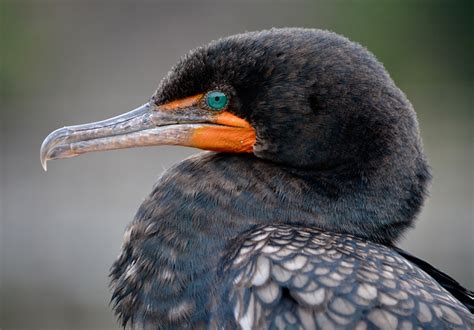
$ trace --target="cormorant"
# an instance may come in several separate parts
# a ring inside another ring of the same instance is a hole
[[[190,146],[210,151],[185,160],[164,173],[124,234],[123,250],[111,269],[112,304],[122,324],[147,328],[310,329],[352,328],[357,329],[473,328],[472,292],[463,288],[454,280],[420,260],[395,247],[396,240],[412,225],[424,201],[431,176],[423,150],[415,111],[403,93],[394,83],[380,62],[362,46],[334,33],[314,29],[287,28],[240,34],[215,41],[194,50],[180,60],[163,80],[148,103],[126,114],[101,122],[58,129],[47,137],[41,148],[41,160],[45,169],[47,160],[73,157],[87,152],[166,144]]]

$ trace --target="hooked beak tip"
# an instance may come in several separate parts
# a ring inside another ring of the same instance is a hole
[[[70,133],[67,127],[62,128],[58,129],[48,135],[41,145],[40,154],[40,161],[44,171],[47,171],[47,162],[52,159],[55,159],[54,154],[58,151],[54,148],[61,144],[62,140]]]
[[[41,165],[44,171],[46,172],[47,170],[47,163],[49,159],[48,154],[47,156],[48,151],[46,145],[46,140],[44,141],[41,147],[40,154],[40,159]]]
[[[47,172],[47,161],[45,160],[41,160],[41,164],[44,171]]]

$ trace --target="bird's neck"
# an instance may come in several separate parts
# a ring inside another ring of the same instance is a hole
[[[364,172],[333,168],[313,170],[294,169],[259,159],[251,155],[211,153],[203,153],[180,163],[165,173],[155,187],[153,192],[142,206],[137,216],[137,221],[153,219],[163,232],[172,232],[177,233],[189,230],[198,239],[226,238],[231,237],[250,226],[275,223],[302,224],[330,231],[348,233],[366,239],[387,244],[394,242],[410,224],[419,208],[424,196],[424,185],[417,181],[423,179],[414,167],[412,176],[397,175],[400,171],[392,164],[393,170],[387,164],[378,166],[380,170],[375,169]],[[148,215],[151,209],[155,214]]]
[[[240,234],[256,225],[282,223],[312,226],[329,231],[350,233],[363,238],[386,243],[397,237],[408,224],[396,214],[401,201],[394,201],[396,194],[391,192],[389,182],[383,187],[374,185],[371,181],[363,178],[346,178],[313,171],[291,170],[250,156],[205,153],[183,161],[163,175],[148,198],[144,201],[126,235],[122,254],[112,269],[112,285],[115,291],[116,310],[124,318],[150,314],[138,301],[145,299],[157,302],[145,308],[153,309],[153,315],[172,320],[188,313],[198,322],[204,320],[207,307],[213,299],[212,286],[222,251]],[[129,289],[140,286],[140,291]]]

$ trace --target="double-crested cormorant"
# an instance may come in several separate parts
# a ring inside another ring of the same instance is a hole
[[[268,328],[289,329],[376,328],[399,329],[440,328],[473,328],[472,294],[446,275],[394,246],[397,240],[411,226],[423,203],[431,176],[422,147],[416,116],[411,104],[372,54],[359,45],[331,32],[312,29],[288,28],[241,34],[222,39],[196,49],[181,59],[162,82],[148,103],[126,114],[96,123],[62,128],[48,135],[41,148],[41,159],[45,168],[47,160],[72,157],[92,151],[168,144],[190,146],[211,151],[187,159],[165,172],[141,207],[125,234],[122,253],[111,269],[112,302],[121,322],[146,328]]]

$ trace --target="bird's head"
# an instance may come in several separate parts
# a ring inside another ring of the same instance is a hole
[[[128,113],[102,122],[62,128],[50,134],[44,142],[41,151],[41,160],[45,168],[47,160],[72,157],[92,151],[167,144],[189,146],[211,151],[252,154],[256,157],[288,168],[327,174],[339,182],[356,181],[362,185],[371,181],[379,181],[378,188],[380,193],[392,186],[401,187],[402,180],[411,183],[402,189],[417,191],[411,218],[421,204],[429,174],[421,144],[415,112],[406,97],[396,86],[383,67],[369,51],[345,38],[333,33],[321,30],[288,28],[241,34],[215,41],[206,46],[197,48],[181,59],[164,79],[148,103]],[[399,194],[411,198],[411,192],[401,190]]]
[[[73,157],[88,152],[134,147],[170,144],[195,147],[207,150],[238,153],[253,153],[256,157],[293,167],[321,169],[337,167],[364,168],[379,159],[397,152],[409,157],[422,156],[416,118],[411,106],[403,94],[394,84],[381,64],[364,48],[342,37],[330,32],[306,29],[273,29],[267,31],[237,35],[216,41],[193,51],[180,60],[164,79],[148,103],[130,112],[101,122],[61,128],[50,134],[44,142],[41,151],[41,159],[44,166],[48,160]]]

